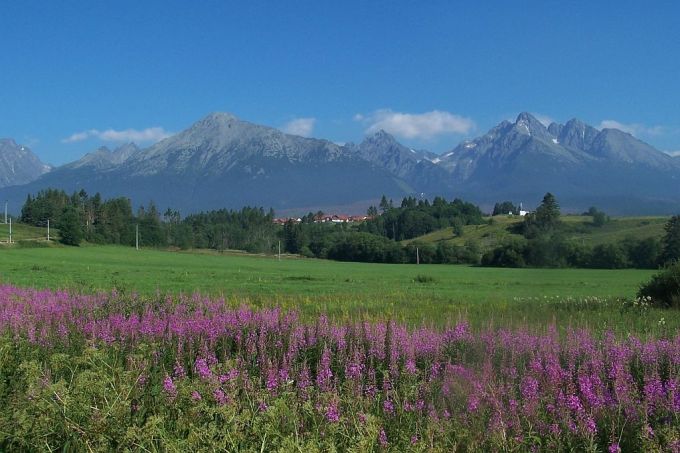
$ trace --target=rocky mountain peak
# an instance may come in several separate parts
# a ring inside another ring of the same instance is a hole
[[[124,161],[132,155],[139,151],[138,147],[135,143],[132,142],[122,145],[115,149],[112,153],[120,162]]]
[[[130,157],[139,151],[139,149],[135,143],[128,143],[115,148],[113,151],[106,146],[101,146],[94,151],[87,154],[77,161],[63,166],[66,168],[70,168],[93,167],[99,169],[103,169],[118,165],[124,162]]]
[[[215,112],[208,115],[195,123],[188,129],[182,132],[180,135],[189,135],[221,136],[233,134],[236,129],[240,129],[243,125],[248,124],[240,120],[233,114],[221,112]]]
[[[0,139],[0,187],[23,184],[33,181],[43,174],[51,170],[50,166],[45,164],[27,147],[16,143],[14,139],[8,138]]]
[[[591,148],[594,141],[599,132],[597,129],[576,118],[572,118],[563,125],[555,123],[551,124],[548,130],[554,135],[563,146],[580,150],[587,151]]]
[[[366,137],[365,138],[362,143],[365,144],[369,144],[387,146],[397,145],[398,143],[393,136],[382,129],[381,129],[373,134]]]
[[[554,138],[548,130],[538,119],[528,112],[523,112],[518,115],[513,127],[516,132],[546,141],[550,141]]]
[[[233,114],[226,112],[212,112],[198,122],[201,123],[209,124],[222,123],[228,123],[236,121],[239,121],[239,118]]]

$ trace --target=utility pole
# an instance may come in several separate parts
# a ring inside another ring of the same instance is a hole
[[[139,232],[138,223],[136,226],[136,250],[139,250]]]
[[[47,219],[47,241],[50,241],[50,221],[51,220]]]
[[[280,262],[281,258],[281,242],[279,239],[278,244],[278,259]]]
[[[416,262],[417,265],[421,264],[419,262],[419,249],[417,246],[416,251],[417,264]]]
[[[9,242],[11,245],[12,241],[12,220],[10,217],[9,222]]]

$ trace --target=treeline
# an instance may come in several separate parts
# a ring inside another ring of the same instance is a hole
[[[451,225],[460,236],[464,225],[483,223],[482,214],[477,206],[458,199],[449,202],[439,196],[432,201],[406,197],[397,208],[383,196],[380,207],[369,207],[370,220],[359,224],[335,224],[314,222],[324,213],[310,213],[302,218],[302,223],[289,221],[282,228],[274,223],[274,211],[260,208],[245,207],[238,211],[225,209],[189,215],[183,219],[177,210],[167,209],[162,215],[153,202],[134,213],[130,200],[122,197],[105,200],[98,193],[90,197],[84,190],[69,195],[61,190],[47,189],[34,196],[29,195],[22,209],[21,222],[37,226],[46,226],[48,219],[59,229],[62,242],[76,246],[83,240],[94,243],[134,245],[138,230],[140,246],[190,248],[205,248],[219,250],[233,249],[259,253],[276,253],[280,243],[283,252],[336,260],[391,263],[479,263],[482,254],[475,243],[469,242],[463,247],[442,243],[436,245],[416,242],[404,246],[398,241],[416,237]]]
[[[431,203],[426,199],[417,199],[413,197],[407,197],[402,200],[400,207],[394,207],[392,201],[383,196],[379,206],[382,215],[378,215],[378,208],[370,207],[367,214],[372,215],[372,219],[360,225],[359,231],[382,236],[396,241],[409,240],[443,228],[453,227],[454,233],[458,235],[462,234],[463,225],[480,224],[484,223],[482,211],[475,205],[456,198],[450,202],[441,197],[435,197]]]
[[[179,234],[170,234],[169,239],[177,246],[183,248],[206,248],[218,250],[234,249],[257,253],[269,253],[274,251],[279,235],[280,227],[273,223],[274,213],[271,209],[266,212],[263,208],[245,207],[239,210],[231,210],[223,209],[202,213],[189,215],[180,222],[178,226]]]
[[[618,243],[610,243],[591,246],[577,243],[567,238],[570,228],[560,220],[560,211],[558,202],[552,194],[548,193],[535,213],[528,214],[523,222],[518,225],[515,232],[521,234],[522,238],[509,240],[483,255],[481,265],[504,267],[568,267],[613,269],[630,268],[646,268],[653,269],[680,258],[680,216],[671,217],[665,228],[666,233],[662,239],[652,238],[628,238]],[[602,211],[592,208],[585,214],[593,216],[593,227],[600,227],[610,220]]]
[[[29,194],[21,212],[21,222],[36,226],[46,226],[48,222],[59,229],[62,242],[71,245],[78,245],[83,239],[95,243],[125,244],[129,245],[134,244],[135,236],[135,224],[139,222],[145,226],[150,223],[146,211],[141,212],[137,220],[133,214],[132,207],[129,200],[125,198],[115,198],[104,201],[99,193],[91,197],[83,190],[74,193],[70,196],[61,190],[48,189],[40,192],[34,197]],[[152,205],[149,215],[155,215],[155,209]],[[149,231],[145,231],[145,237],[150,237]]]
[[[191,215],[183,219],[178,211],[168,208],[162,215],[153,202],[133,212],[131,201],[123,197],[104,200],[98,193],[90,197],[84,190],[69,195],[60,190],[47,189],[34,196],[29,195],[22,209],[21,222],[37,226],[46,226],[49,218],[52,225],[59,229],[61,241],[69,245],[77,245],[83,240],[99,244],[110,244],[135,245],[138,231],[139,245],[151,247],[208,248],[222,250],[227,248],[268,253],[272,251],[277,238],[277,227],[273,223],[274,214],[271,210],[266,212],[261,208],[246,207],[236,211],[226,209]]]

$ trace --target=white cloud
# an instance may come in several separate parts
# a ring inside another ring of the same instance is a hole
[[[609,119],[610,120],[604,120],[599,124],[599,129],[603,129],[608,128],[621,130],[635,136],[643,135],[654,136],[661,135],[664,131],[664,127],[659,125],[653,126],[648,126],[637,123],[622,123],[618,121]]]
[[[88,138],[96,136],[96,134],[99,132],[95,130],[88,130],[90,131],[77,132],[66,138],[61,140],[63,144],[64,143],[72,143],[87,140]]]
[[[409,139],[430,139],[438,135],[451,134],[466,134],[475,128],[475,123],[471,119],[445,111],[435,110],[418,114],[397,112],[387,109],[381,109],[367,115],[358,114],[354,116],[355,121],[359,121],[368,124],[367,133],[373,133],[382,129],[396,136]]]
[[[95,129],[91,129],[75,133],[61,141],[64,143],[71,143],[78,142],[94,138],[104,141],[115,142],[135,142],[140,143],[157,142],[172,135],[173,134],[161,127],[153,127],[140,130],[132,129],[119,130],[109,129],[102,131]]]
[[[316,118],[297,118],[290,121],[280,128],[282,131],[288,134],[296,135],[305,137],[309,137],[312,133],[316,122]]]
[[[666,153],[674,157],[680,157],[680,150],[676,151],[666,151]]]

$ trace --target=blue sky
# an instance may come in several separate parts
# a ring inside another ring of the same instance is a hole
[[[60,165],[102,145],[113,147],[129,139],[145,146],[167,134],[180,131],[212,111],[228,111],[246,120],[338,142],[359,141],[365,133],[383,127],[407,145],[442,152],[525,110],[561,122],[576,116],[594,125],[620,125],[665,152],[680,150],[680,7],[678,2],[580,2],[320,1],[178,2],[168,1],[4,2],[0,39],[0,137],[10,137],[31,147],[44,161]]]

